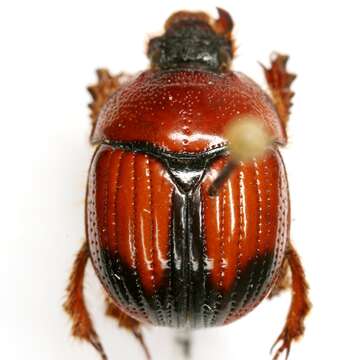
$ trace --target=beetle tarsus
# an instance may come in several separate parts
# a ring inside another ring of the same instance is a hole
[[[287,331],[283,330],[283,331],[278,338],[274,344],[271,349],[272,354],[277,345],[281,344],[277,350],[273,358],[273,360],[277,360],[281,354],[285,351],[286,351],[285,355],[285,359],[287,360],[289,356],[291,348],[291,344],[292,340]]]
[[[150,352],[144,340],[142,332],[141,333],[140,329],[136,329],[132,331],[133,333],[133,334],[140,343],[141,346],[144,351],[147,360],[151,360],[151,357]]]
[[[277,339],[271,350],[271,353],[277,345],[281,344],[275,354],[273,360],[277,360],[279,358],[280,354],[286,351],[286,359],[288,358],[292,342],[298,340],[304,333],[305,328],[304,325],[304,320],[311,308],[311,304],[308,295],[308,286],[306,281],[304,271],[299,256],[290,242],[289,247],[286,255],[286,259],[290,267],[292,278],[292,299],[286,323],[280,335]],[[281,277],[277,280],[281,282]]]
[[[100,355],[102,360],[108,360],[108,358],[98,337],[96,334],[93,334],[93,335],[89,340],[93,347],[97,350]]]
[[[67,312],[71,319],[73,324],[72,327],[72,335],[80,340],[84,340],[92,344],[93,347],[98,351],[102,358],[102,360],[107,360],[107,357],[97,334],[93,326],[91,318],[86,306],[84,297],[83,286],[86,265],[89,258],[89,252],[87,243],[85,242],[79,251],[73,266],[73,269],[70,278],[69,284],[67,288],[67,299],[63,306],[65,311]]]
[[[107,306],[106,315],[115,319],[118,323],[119,327],[124,328],[132,332],[132,333],[139,342],[145,353],[147,360],[151,360],[151,356],[147,346],[144,340],[140,327],[140,323],[123,312],[108,298],[106,300]]]

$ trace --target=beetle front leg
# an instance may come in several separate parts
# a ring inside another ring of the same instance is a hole
[[[108,298],[106,300],[107,306],[106,315],[111,317],[117,320],[119,327],[124,328],[132,332],[132,333],[139,342],[143,349],[148,360],[152,360],[150,354],[143,337],[140,327],[140,323],[123,312]]]
[[[271,59],[271,67],[267,68],[262,65],[269,88],[270,89],[274,105],[277,111],[281,121],[285,129],[286,128],[290,113],[290,109],[292,105],[291,101],[295,93],[291,89],[291,85],[297,75],[287,72],[287,62],[289,57],[286,55],[274,54]]]
[[[130,80],[131,76],[126,74],[122,73],[115,75],[111,75],[107,69],[97,69],[96,73],[97,75],[97,83],[88,87],[87,89],[92,97],[92,101],[89,105],[91,112],[90,116],[92,121],[92,129],[91,136],[93,134],[97,120],[100,111],[107,101],[111,95],[115,93],[121,86]]]
[[[107,357],[97,334],[93,326],[91,318],[86,306],[84,297],[83,286],[85,270],[89,257],[88,244],[85,242],[77,255],[70,278],[69,284],[67,288],[67,299],[63,306],[65,311],[68,313],[72,321],[72,335],[77,338],[91,343],[101,356],[103,360],[107,360]]]
[[[272,349],[278,344],[281,344],[274,356],[274,360],[278,359],[282,352],[286,351],[286,358],[288,357],[291,347],[292,341],[297,340],[303,335],[305,329],[304,326],[304,320],[306,316],[310,311],[311,305],[308,295],[308,285],[306,281],[304,271],[299,256],[290,242],[289,247],[286,255],[286,259],[289,265],[292,277],[292,299],[291,304],[285,325],[280,335],[276,341]]]

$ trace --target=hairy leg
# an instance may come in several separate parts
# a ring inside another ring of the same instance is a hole
[[[81,248],[75,260],[67,289],[67,299],[63,306],[70,317],[72,321],[72,335],[77,338],[91,343],[101,356],[103,360],[108,359],[104,351],[103,347],[95,330],[89,313],[86,307],[84,296],[83,284],[84,280],[85,270],[89,256],[88,246],[86,241]]]
[[[127,329],[132,332],[135,337],[140,343],[145,353],[148,360],[152,359],[151,358],[149,351],[144,341],[142,333],[140,327],[140,323],[136,320],[130,317],[123,312],[108,298],[106,300],[107,306],[106,315],[111,317],[117,320],[119,327]]]
[[[271,66],[269,69],[262,65],[264,71],[267,82],[270,89],[274,104],[277,110],[279,116],[283,124],[285,129],[289,118],[291,105],[292,105],[291,100],[295,93],[289,88],[296,77],[296,75],[288,72],[286,68],[288,56],[279,54],[274,54],[271,59]]]
[[[292,290],[292,299],[291,304],[285,325],[280,335],[272,348],[279,344],[279,347],[274,356],[274,360],[278,359],[282,352],[286,351],[286,358],[288,357],[291,347],[292,341],[297,340],[304,334],[304,320],[306,316],[310,311],[311,305],[308,295],[308,285],[306,281],[304,271],[299,256],[290,242],[286,257],[289,265],[292,277],[292,282],[291,286]]]
[[[291,288],[290,271],[288,260],[287,261],[286,257],[281,268],[280,272],[279,277],[272,290],[268,296],[269,301],[270,300],[275,297],[281,294],[282,292]]]

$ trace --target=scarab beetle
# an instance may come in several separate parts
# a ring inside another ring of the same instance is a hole
[[[310,307],[304,273],[299,259],[290,241],[290,210],[287,177],[279,148],[287,142],[286,127],[293,94],[289,87],[296,76],[286,71],[287,56],[274,55],[270,68],[263,68],[270,90],[269,96],[250,78],[229,68],[234,55],[233,22],[228,13],[218,8],[219,18],[215,20],[201,12],[179,12],[172,15],[165,24],[165,33],[149,41],[147,53],[151,68],[133,76],[123,75],[112,76],[105,70],[98,70],[99,83],[88,88],[94,100],[90,105],[93,124],[91,143],[96,147],[89,171],[86,201],[86,241],[76,259],[70,281],[65,309],[73,319],[73,335],[90,342],[106,360],[106,355],[93,326],[83,298],[84,269],[89,257],[107,295],[107,314],[118,319],[120,325],[129,329],[142,343],[149,357],[140,329],[142,323],[159,326],[201,328],[228,324],[248,313],[264,298],[272,296],[288,286],[287,277],[289,270],[292,275],[292,301],[286,324],[277,341],[279,346],[275,354],[275,360],[284,351],[288,354],[292,342],[304,333],[303,321]]]

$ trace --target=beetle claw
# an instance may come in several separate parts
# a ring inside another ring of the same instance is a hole
[[[286,360],[288,359],[290,352],[291,348],[291,344],[293,339],[289,333],[287,329],[284,329],[273,345],[269,353],[273,353],[274,350],[277,345],[281,344],[277,350],[273,358],[273,360],[277,360],[281,354],[285,351],[286,352],[285,359]]]
[[[134,329],[132,332],[136,339],[139,341],[142,348],[143,349],[147,360],[151,360],[151,356],[148,348],[144,340],[142,333],[139,329]]]
[[[92,334],[89,340],[93,347],[97,350],[100,355],[102,359],[103,360],[108,360],[108,358],[100,341],[97,335],[96,334]]]

